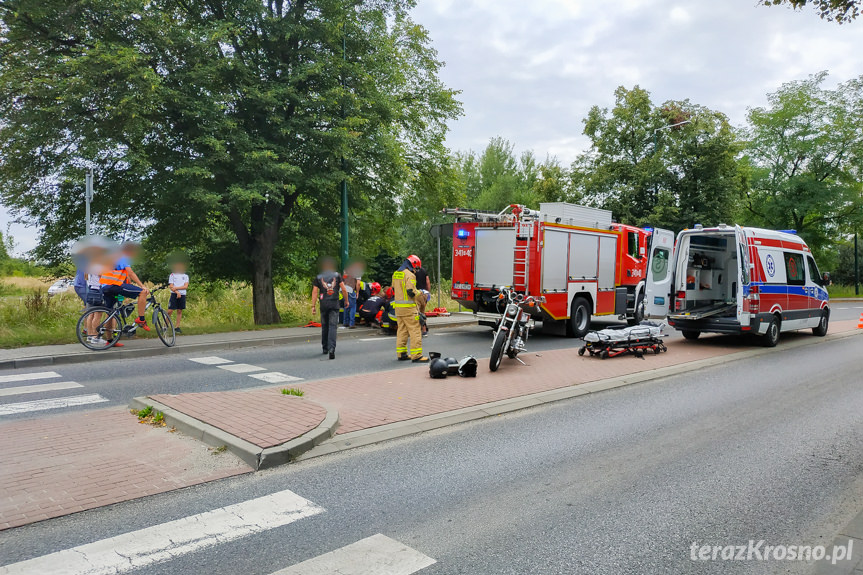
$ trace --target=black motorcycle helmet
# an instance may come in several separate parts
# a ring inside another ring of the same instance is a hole
[[[476,377],[478,364],[476,359],[472,356],[467,356],[460,361],[458,367],[458,374],[462,377]]]
[[[436,379],[446,379],[449,366],[442,358],[436,358],[430,361],[429,368],[429,373],[431,378]]]

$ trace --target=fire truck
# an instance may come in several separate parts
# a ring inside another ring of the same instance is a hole
[[[481,325],[495,326],[500,316],[498,293],[502,287],[511,288],[523,295],[544,296],[546,301],[533,312],[533,319],[541,321],[544,333],[581,337],[589,331],[591,315],[616,315],[634,325],[644,317],[644,289],[649,231],[613,222],[611,211],[558,202],[540,204],[539,211],[514,204],[497,213],[460,209],[445,209],[443,213],[457,217],[453,227],[453,257],[452,298],[476,314]]]

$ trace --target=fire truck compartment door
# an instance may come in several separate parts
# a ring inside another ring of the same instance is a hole
[[[544,244],[542,262],[542,292],[567,292],[567,269],[569,242],[569,232],[555,231],[547,229],[544,234]]]
[[[668,314],[672,284],[673,270],[674,233],[670,231],[656,228],[652,233],[649,257],[647,264],[645,295],[645,312],[648,317],[661,318]]]
[[[478,287],[500,287],[513,285],[513,262],[516,237],[515,228],[476,228],[474,257],[475,263],[475,271],[474,284]]]

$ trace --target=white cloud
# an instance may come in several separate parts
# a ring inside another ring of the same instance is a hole
[[[415,11],[416,19],[430,30],[435,46],[447,65],[442,75],[449,86],[461,90],[466,115],[453,125],[448,142],[453,149],[483,149],[489,138],[500,135],[511,140],[518,149],[532,148],[540,158],[551,152],[568,164],[586,145],[581,122],[591,105],[612,106],[614,88],[638,84],[650,91],[656,103],[671,99],[688,99],[726,113],[737,126],[744,122],[747,108],[764,104],[766,93],[785,83],[828,68],[833,83],[863,74],[863,21],[841,26],[820,20],[813,10],[796,11],[758,6],[751,0],[627,0],[615,3],[586,0],[458,0],[421,0]]]

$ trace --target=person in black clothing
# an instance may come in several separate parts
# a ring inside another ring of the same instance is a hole
[[[335,261],[331,258],[323,258],[320,265],[321,271],[313,282],[312,299],[312,312],[316,312],[316,306],[320,303],[323,354],[329,354],[329,359],[335,359],[335,353],[339,314],[339,293],[341,292],[346,302],[349,297],[342,277],[336,270]]]

